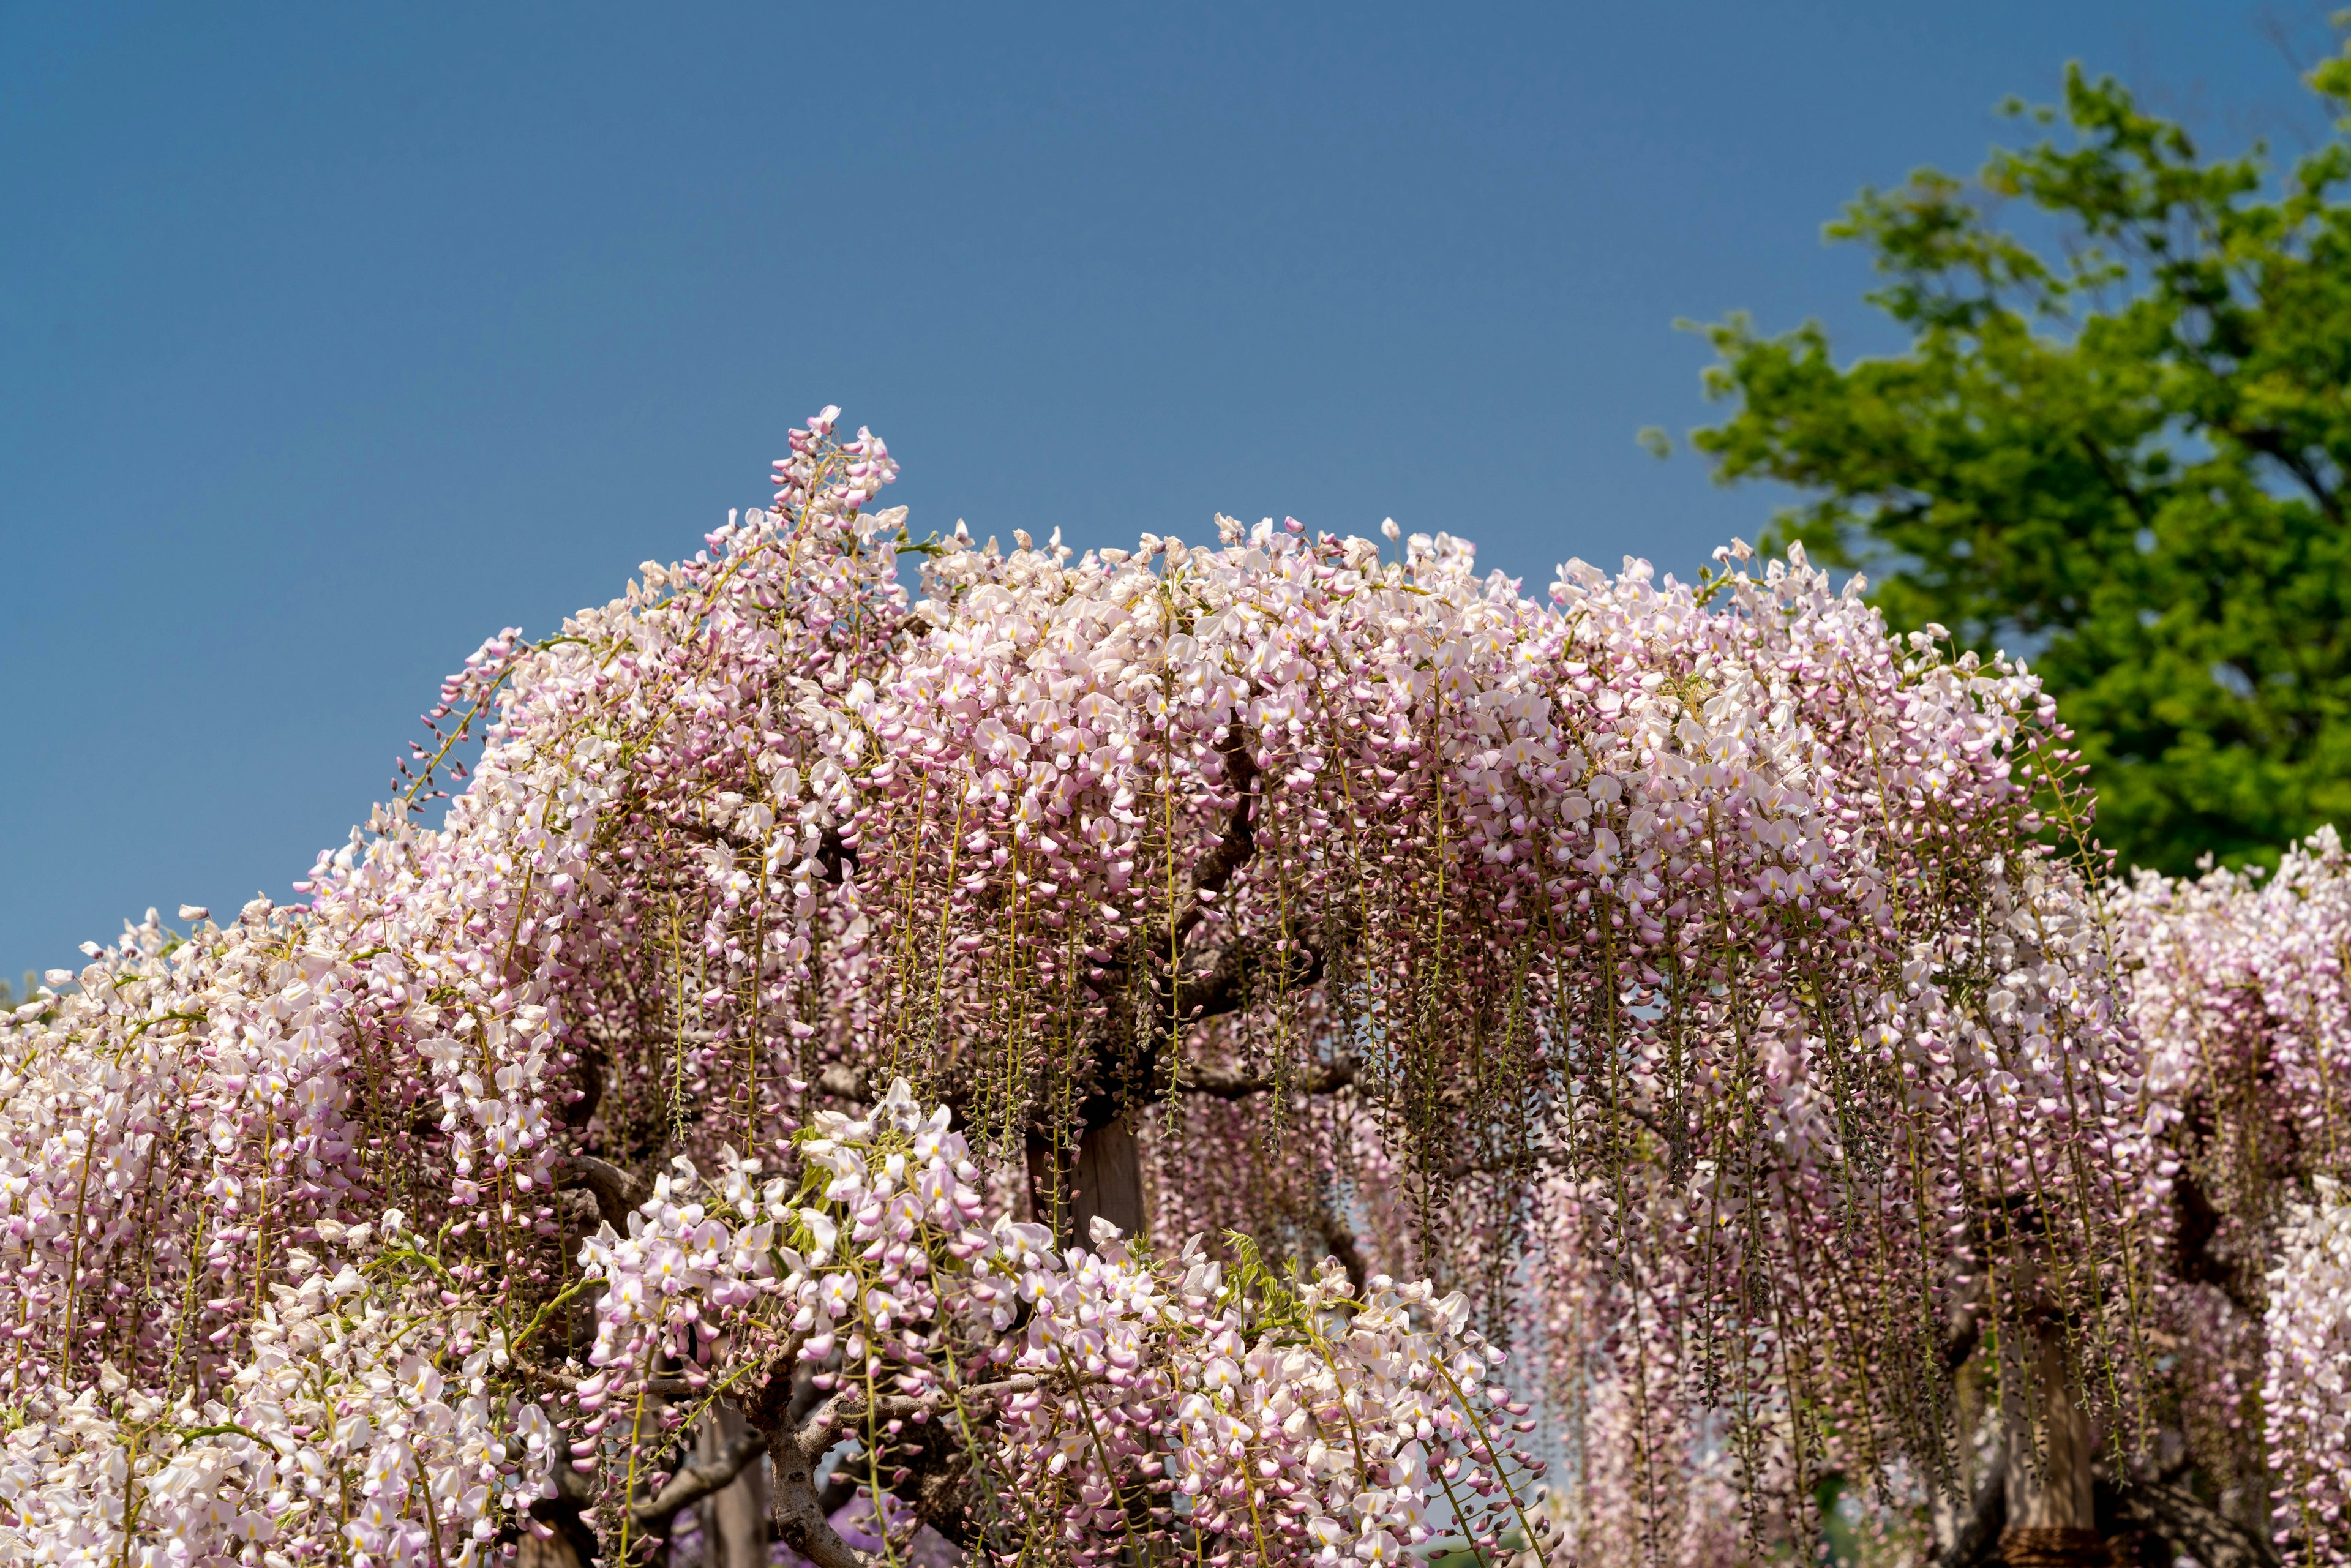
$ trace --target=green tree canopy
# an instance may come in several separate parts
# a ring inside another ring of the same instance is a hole
[[[1864,569],[1896,625],[1942,624],[1962,646],[2028,653],[2080,737],[2099,792],[2101,838],[2126,861],[2181,872],[2209,851],[2232,861],[2261,857],[2326,821],[2351,824],[2351,531],[2346,515],[2351,428],[2351,117],[2288,171],[2273,171],[2259,147],[2241,158],[2208,159],[2181,127],[2145,112],[2123,87],[2070,69],[2062,109],[2015,111],[2054,132],[2025,151],[1997,149],[1973,181],[1924,169],[1895,191],[1865,190],[1828,233],[1868,246],[1884,284],[1867,297],[1912,337],[1907,352],[1839,366],[1818,323],[1767,337],[1740,315],[1705,329],[1719,358],[1706,374],[1708,396],[1736,404],[1728,420],[1692,436],[1723,482],[1775,478],[1804,493],[1776,522],[1779,542],[1801,540],[1816,561]],[[2308,78],[2334,117],[2351,110],[2351,49]]]

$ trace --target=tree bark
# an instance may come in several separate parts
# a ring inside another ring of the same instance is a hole
[[[517,1568],[589,1568],[599,1555],[599,1543],[582,1511],[593,1500],[593,1486],[570,1467],[566,1454],[550,1460],[558,1496],[532,1502],[528,1516],[549,1532],[544,1537],[526,1529],[517,1545]]]
[[[698,1504],[705,1543],[704,1568],[766,1568],[768,1562],[768,1489],[764,1467],[755,1462],[745,1467],[735,1479]],[[717,1463],[752,1433],[748,1423],[739,1413],[722,1403],[716,1406],[697,1433],[695,1451],[698,1461]]]
[[[2000,1540],[2002,1561],[2012,1568],[2103,1568],[2107,1555],[2096,1522],[2094,1479],[2096,1448],[2089,1417],[2072,1385],[2060,1326],[2045,1318],[2035,1329],[2029,1345],[2032,1364],[2022,1369],[2036,1395],[2030,1409],[2011,1409],[2006,1443],[2005,1528]]]
[[[2120,1528],[2139,1530],[2157,1538],[2176,1556],[2189,1556],[2205,1568],[2277,1568],[2279,1554],[2262,1534],[2220,1514],[2180,1484],[2162,1480],[2133,1481],[2113,1490],[2114,1522]]]
[[[1980,1568],[2001,1562],[2001,1543],[2007,1521],[2007,1479],[2005,1458],[1996,1453],[1965,1517],[1949,1520],[1950,1539],[1935,1558],[1937,1568]]]
[[[543,1538],[532,1533],[525,1533],[517,1546],[516,1568],[588,1568],[590,1559],[582,1556],[577,1545],[563,1530],[554,1529]]]
[[[1123,1235],[1131,1239],[1142,1236],[1144,1225],[1142,1167],[1138,1144],[1122,1114],[1101,1125],[1087,1127],[1081,1136],[1071,1202],[1072,1239],[1091,1249],[1093,1245],[1092,1221],[1098,1217],[1117,1227]]]

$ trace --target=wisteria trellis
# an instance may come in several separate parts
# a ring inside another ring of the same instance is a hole
[[[865,1563],[827,1517],[844,1488],[891,1493],[890,1516],[1001,1561],[1381,1561],[1451,1543],[1595,1560],[1729,1561],[1811,1540],[1824,1478],[1966,1503],[1998,1444],[2013,1523],[2051,1507],[2068,1419],[2127,1473],[2179,1433],[2229,1462],[2290,1544],[2341,1561],[2348,1241],[2335,1196],[2345,883],[2331,839],[2275,879],[2098,887],[2077,870],[2085,807],[2054,711],[2024,670],[1888,633],[1852,584],[1727,550],[1698,585],[1570,564],[1539,603],[1445,535],[1374,541],[1220,518],[1213,548],[1145,536],[1134,551],[909,538],[881,440],[837,438],[831,409],[793,436],[774,498],[542,643],[495,638],[446,686],[408,789],[299,883],[305,904],[144,923],[0,1024],[0,1263],[6,1269],[0,1543],[35,1562],[470,1563],[513,1552],[656,1552],[679,1508],[768,1458],[780,1538],[825,1568]],[[419,813],[472,735],[482,757],[438,829]],[[746,1435],[700,1460],[680,1442],[724,1406]],[[2261,1381],[2259,1437],[2224,1417]],[[895,576],[909,549],[925,554],[918,600]]]

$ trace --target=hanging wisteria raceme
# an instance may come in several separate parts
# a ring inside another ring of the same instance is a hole
[[[2351,1430],[2351,1211],[2335,1177],[2314,1176],[2313,1201],[2289,1207],[2270,1279],[2262,1401],[2266,1413],[2267,1459],[2278,1483],[2276,1531],[2282,1546],[2301,1539],[2312,1555],[2336,1563],[2351,1561],[2351,1527],[2343,1515],[2351,1500],[2351,1452],[2346,1452],[2346,1430]]]
[[[589,1364],[600,1369],[572,1392],[587,1434],[624,1417],[638,1452],[646,1400],[675,1383],[704,1402],[804,1364],[827,1397],[801,1420],[793,1442],[810,1460],[846,1436],[861,1444],[870,1485],[886,1491],[912,1474],[887,1458],[912,1423],[934,1429],[905,1448],[937,1450],[933,1476],[976,1490],[955,1527],[974,1546],[1008,1558],[1036,1551],[1086,1562],[1150,1549],[1332,1561],[1342,1552],[1384,1562],[1431,1536],[1431,1511],[1490,1540],[1486,1518],[1514,1513],[1513,1488],[1541,1468],[1520,1448],[1512,1420],[1527,1411],[1490,1379],[1502,1356],[1467,1326],[1467,1301],[1375,1277],[1360,1294],[1337,1272],[1284,1281],[1246,1254],[1231,1279],[1195,1244],[1167,1258],[1141,1257],[1098,1219],[1097,1253],[1056,1249],[1049,1228],[987,1212],[965,1142],[944,1106],[923,1115],[902,1078],[865,1119],[823,1111],[799,1146],[808,1168],[797,1189],[722,1153],[722,1176],[705,1184],[683,1158],[618,1235],[608,1227],[583,1248],[586,1279],[603,1290]],[[819,1562],[838,1549],[809,1522]]]
[[[2285,852],[2275,873],[2214,871],[2189,882],[2141,874],[2127,891],[2117,890],[2117,925],[2133,970],[2133,1013],[2147,1049],[2148,1132],[2162,1166],[2169,1266],[2159,1283],[2181,1371],[2171,1392],[2187,1447],[2233,1516],[2271,1529],[2280,1548],[2311,1562],[2351,1563],[2351,1528],[2341,1512],[2351,1497],[2351,1263],[2341,1202],[2351,1081],[2351,861],[2331,828]]]
[[[1533,1197],[1539,1228],[1534,1253],[1540,1260],[1518,1302],[1525,1336],[1542,1348],[1543,1385],[1535,1391],[1552,1426],[1552,1446],[1567,1458],[1547,1497],[1570,1561],[1730,1564],[1753,1554],[1735,1484],[1734,1454],[1723,1439],[1727,1424],[1677,1364],[1677,1336],[1669,1313],[1653,1310],[1674,1295],[1629,1270],[1612,1275],[1582,1251],[1588,1237],[1582,1213],[1589,1197],[1562,1176],[1551,1176]]]
[[[873,436],[838,439],[830,409],[794,435],[772,498],[538,643],[504,632],[445,686],[396,800],[298,884],[303,904],[145,923],[16,1014],[0,1036],[0,1253],[10,1291],[2,1531],[54,1559],[162,1563],[183,1551],[445,1565],[508,1552],[637,1557],[661,1549],[679,1511],[765,1461],[781,1537],[827,1568],[861,1561],[828,1520],[853,1488],[987,1558],[1363,1560],[1526,1538],[1563,1510],[1656,1560],[1812,1540],[1824,1479],[1965,1499],[1977,1468],[1961,1373],[1992,1365],[2014,1453],[2079,1415],[2137,1452],[2158,1414],[2170,1173],[2115,966],[2116,926],[2045,831],[2078,828],[2074,758],[2029,674],[1887,632],[1855,585],[1728,550],[1698,584],[1570,564],[1540,602],[1445,535],[1364,539],[1219,518],[1213,547],[1145,536],[1133,551],[913,536],[876,498],[896,466]],[[1529,1514],[1528,1396],[1602,1435]],[[475,739],[482,750],[437,827],[421,814]],[[724,1416],[745,1435],[697,1458],[689,1437]]]

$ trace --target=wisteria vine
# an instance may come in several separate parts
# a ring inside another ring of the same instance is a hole
[[[885,444],[826,411],[793,434],[772,497],[539,643],[506,631],[445,685],[394,799],[296,884],[303,902],[137,925],[0,1024],[0,1263],[6,1270],[0,1542],[45,1562],[466,1564],[559,1549],[642,1561],[684,1507],[767,1465],[779,1537],[822,1568],[900,1561],[917,1525],[995,1563],[1374,1562],[1444,1550],[1608,1560],[1729,1562],[1817,1536],[1823,1485],[1848,1477],[1886,1511],[1971,1494],[1992,1442],[2032,1443],[2071,1400],[2126,1471],[2260,1385],[2254,1436],[2198,1437],[2288,1545],[2342,1561],[2345,1290],[2338,1156],[2342,852],[2325,840],[2274,878],[2106,884],[2066,732],[2024,667],[1887,631],[1858,584],[1730,549],[1696,583],[1569,563],[1540,602],[1447,535],[1358,538],[1219,517],[1213,547],[1145,535],[1134,550],[911,535]],[[2241,1352],[2182,1371],[2182,1324],[2229,1313]],[[887,1525],[867,1551],[833,1522],[844,1489]],[[723,1410],[748,1434],[713,1459],[687,1440]]]

